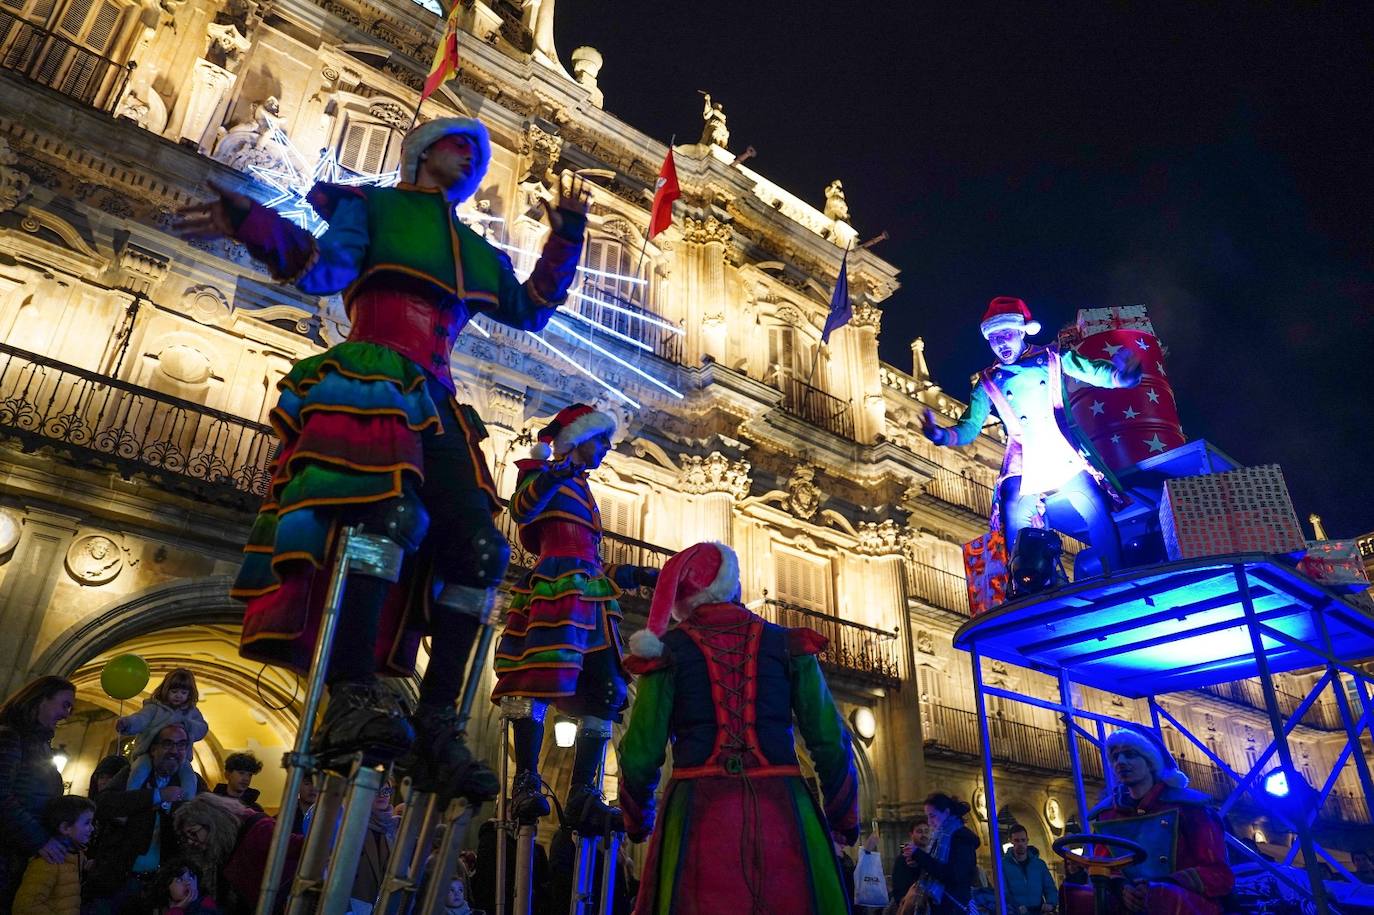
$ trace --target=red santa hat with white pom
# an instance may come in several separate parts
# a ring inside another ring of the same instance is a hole
[[[608,414],[597,411],[593,406],[577,403],[563,409],[538,434],[538,440],[531,449],[531,456],[538,460],[547,460],[552,456],[563,456],[580,444],[601,434],[614,435],[617,427],[616,420]]]
[[[741,593],[739,564],[737,556],[729,546],[715,542],[703,542],[691,546],[672,557],[663,567],[654,590],[646,628],[635,633],[628,639],[631,653],[641,658],[652,659],[662,655],[661,638],[668,626],[670,617],[679,621],[687,620],[697,608],[707,604],[737,601]]]
[[[1042,325],[1033,319],[1026,303],[1018,298],[1007,296],[998,296],[991,300],[980,324],[980,329],[986,340],[995,331],[1005,329],[1021,329],[1028,335],[1034,335],[1040,332]]]
[[[1156,732],[1140,727],[1123,727],[1108,735],[1106,742],[1108,756],[1114,748],[1129,747],[1146,760],[1156,780],[1172,787],[1185,788],[1188,783],[1188,776],[1179,769],[1175,759]]]

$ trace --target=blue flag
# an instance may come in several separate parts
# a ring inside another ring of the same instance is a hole
[[[853,316],[853,310],[849,299],[847,273],[847,258],[848,248],[845,249],[835,288],[831,300],[829,313],[824,327],[821,340],[823,344],[828,344],[829,335],[835,330],[847,324]]]

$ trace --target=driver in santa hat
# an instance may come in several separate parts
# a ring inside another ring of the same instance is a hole
[[[1065,378],[1104,388],[1131,387],[1139,383],[1143,371],[1137,358],[1123,349],[1112,361],[1091,359],[1052,343],[1043,346],[1029,345],[1027,338],[1042,330],[1022,299],[1002,295],[991,300],[979,327],[998,361],[978,374],[967,409],[955,427],[941,428],[929,408],[924,412],[923,432],[936,446],[967,446],[979,436],[991,410],[995,409],[1007,433],[1008,442],[994,497],[990,528],[1003,531],[1009,554],[1014,554],[1017,535],[1027,527],[1048,527],[1083,539],[1096,549],[1106,571],[1120,568],[1120,541],[1110,511],[1125,503],[1118,485],[1085,435],[1075,427],[1066,405]]]
[[[827,640],[809,628],[790,629],[767,622],[742,605],[738,558],[728,546],[701,542],[674,556],[663,568],[653,598],[647,628],[632,635],[626,666],[638,679],[630,723],[619,745],[619,796],[629,837],[639,842],[653,832],[635,911],[643,913],[787,913],[791,915],[829,915],[850,911],[832,844],[832,833],[853,844],[858,834],[858,785],[851,738],[838,713],[817,660]],[[818,804],[799,768],[793,733],[795,721],[813,762],[824,803]],[[674,750],[671,778],[662,792],[663,811],[656,816],[655,795],[669,742]]]

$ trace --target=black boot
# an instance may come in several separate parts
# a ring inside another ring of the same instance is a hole
[[[396,696],[373,677],[362,680],[342,680],[332,683],[329,688],[329,703],[312,741],[311,749],[323,769],[344,769],[354,753],[363,752],[366,764],[388,763],[409,749],[414,739],[414,733]]]
[[[549,801],[542,793],[542,783],[538,770],[538,761],[544,734],[542,710],[535,715],[511,719],[514,742],[514,751],[517,773],[512,790],[511,807],[511,817],[520,823],[530,823],[551,813]]]
[[[498,795],[500,788],[499,779],[486,764],[474,757],[466,745],[464,734],[459,730],[456,709],[451,705],[437,706],[422,702],[410,720],[417,737],[410,751],[397,762],[397,774],[410,777],[416,790],[437,794],[444,799],[461,796],[476,804],[493,799]]]
[[[578,730],[570,792],[565,805],[565,818],[580,835],[601,835],[625,830],[621,810],[606,803],[600,789],[600,775],[609,734],[608,727],[584,728]]]

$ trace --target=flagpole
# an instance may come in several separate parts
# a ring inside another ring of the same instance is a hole
[[[651,224],[646,230],[645,236],[642,245],[637,264],[633,275],[638,279],[646,256],[647,248],[650,238],[649,233],[652,227]],[[644,283],[643,301],[639,306],[647,309],[647,299],[648,295],[647,291],[648,283]],[[675,134],[672,134],[668,148],[668,154],[671,155],[675,144]],[[653,215],[651,207],[650,221],[652,222]]]
[[[456,14],[459,0],[451,0],[451,5],[440,19],[440,30],[439,45],[436,51],[436,64],[438,54],[441,54],[451,26],[454,32],[455,51],[458,43],[456,22],[451,21]],[[414,109],[410,123],[406,130],[407,134],[415,128],[422,107],[428,96],[423,86]],[[457,65],[455,60],[454,68],[456,76]],[[432,64],[430,73],[434,72],[434,64]],[[442,1],[439,6],[443,7]]]
[[[812,386],[813,379],[818,366],[820,351],[823,346],[828,346],[828,342],[823,339],[816,347],[813,356],[813,362],[805,383],[808,387]],[[845,269],[847,259],[847,255],[852,245],[852,239],[846,246],[842,259],[841,271]],[[827,314],[827,324],[829,319],[829,314]]]

